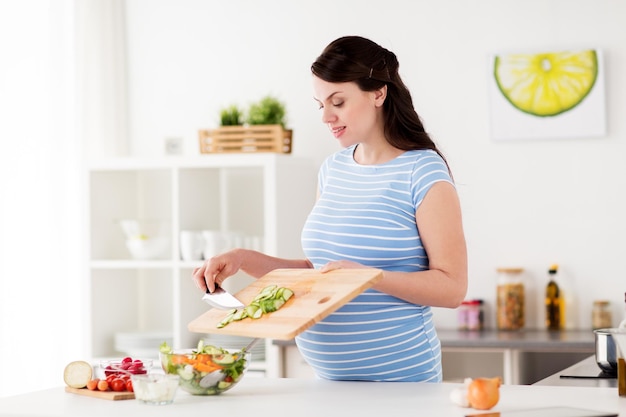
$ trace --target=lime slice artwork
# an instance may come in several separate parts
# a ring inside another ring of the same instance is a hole
[[[595,50],[571,51],[529,54],[516,53],[495,56],[493,71],[498,89],[510,104],[520,111],[538,117],[547,118],[565,113],[579,105],[588,95],[592,90],[598,78],[598,57]]]

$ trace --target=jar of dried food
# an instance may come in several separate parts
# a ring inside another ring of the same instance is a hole
[[[523,274],[524,268],[497,268],[497,295],[496,322],[498,330],[518,330],[523,328],[525,324],[525,292]]]
[[[610,308],[610,302],[607,300],[597,300],[593,302],[592,317],[592,323],[593,329],[610,328],[612,327],[612,314]]]

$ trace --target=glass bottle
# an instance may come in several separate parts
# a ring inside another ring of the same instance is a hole
[[[548,271],[549,278],[546,288],[545,304],[546,306],[546,328],[549,330],[559,330],[565,328],[565,310],[564,295],[557,279],[558,265],[552,265]]]
[[[525,292],[523,276],[524,268],[497,268],[497,297],[496,322],[498,330],[518,330],[523,328],[525,324]]]

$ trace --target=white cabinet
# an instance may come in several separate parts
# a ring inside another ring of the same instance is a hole
[[[192,347],[202,335],[191,333],[187,330],[187,323],[208,309],[191,279],[192,270],[201,265],[202,261],[182,261],[180,255],[179,240],[180,230],[213,230],[238,233],[260,243],[264,252],[270,255],[289,258],[302,258],[300,232],[306,217],[314,202],[316,186],[316,170],[311,161],[281,154],[222,154],[183,158],[168,158],[157,160],[115,159],[91,164],[88,170],[88,271],[90,314],[88,347],[93,358],[120,354],[114,350],[114,335],[120,332],[170,332],[175,347]],[[125,219],[139,219],[155,230],[161,227],[161,235],[167,239],[167,250],[157,259],[142,260],[131,257],[125,243],[126,239],[119,222]],[[251,278],[241,273],[226,281],[227,289],[235,292],[249,283]],[[268,374],[277,374],[280,368],[269,347],[267,354]]]
[[[316,378],[313,368],[305,361],[295,344],[291,345],[285,345],[282,347],[283,363],[283,371],[282,376],[288,378]]]

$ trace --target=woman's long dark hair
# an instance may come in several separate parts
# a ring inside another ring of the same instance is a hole
[[[387,96],[383,106],[385,139],[393,146],[402,150],[416,150],[429,149],[438,153],[447,164],[446,160],[424,128],[420,118],[414,108],[410,92],[399,75],[399,63],[395,54],[370,40],[359,36],[345,36],[337,39],[329,44],[311,66],[311,70],[314,75],[325,81],[333,83],[354,82],[364,91],[375,91],[387,85]]]

